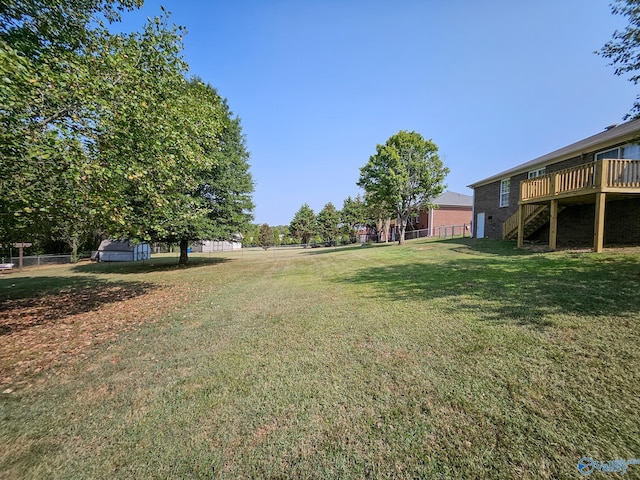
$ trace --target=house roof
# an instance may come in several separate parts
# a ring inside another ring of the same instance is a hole
[[[470,189],[528,171],[575,157],[579,155],[605,149],[610,146],[628,141],[636,140],[640,135],[640,119],[636,119],[607,129],[604,131],[569,145],[542,156],[516,166],[469,185]]]
[[[133,245],[127,240],[122,241],[118,240],[107,240],[109,239],[101,241],[98,251],[108,251],[129,252],[133,252],[135,246]]]
[[[466,195],[450,191],[446,191],[446,192],[439,196],[434,199],[433,202],[435,205],[442,206],[459,206],[472,207],[473,201],[473,197],[469,195]]]

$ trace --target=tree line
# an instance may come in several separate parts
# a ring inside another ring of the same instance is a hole
[[[271,239],[277,244],[276,235],[281,243],[321,243],[330,244],[355,242],[358,231],[376,231],[379,241],[389,241],[389,231],[393,218],[398,229],[398,240],[400,244],[404,243],[406,228],[411,218],[417,216],[423,209],[436,208],[432,201],[445,189],[444,181],[449,171],[440,158],[437,145],[431,140],[426,140],[419,133],[401,130],[376,148],[376,152],[361,169],[357,185],[364,189],[364,196],[348,197],[344,202],[342,210],[337,210],[330,201],[316,215],[307,203],[301,206],[284,232],[274,235],[267,223],[249,233],[247,241],[255,245],[270,246]]]
[[[276,245],[315,244],[335,245],[339,243],[344,244],[355,242],[355,235],[359,226],[366,226],[371,224],[366,206],[362,198],[358,195],[355,199],[350,197],[344,200],[342,210],[337,209],[330,201],[316,214],[308,204],[304,203],[295,214],[289,225],[283,225],[271,227],[267,224],[253,225],[244,235],[244,246],[261,246],[265,248]]]
[[[181,245],[180,263],[186,263],[189,242],[202,238],[225,239],[244,228],[251,219],[253,183],[248,164],[249,156],[239,120],[217,90],[197,77],[188,78],[188,66],[182,57],[184,28],[170,23],[168,11],[148,20],[141,32],[114,34],[107,26],[120,20],[123,13],[141,6],[143,0],[17,0],[0,4],[0,171],[4,172],[0,188],[0,244],[29,241],[39,245],[52,239],[66,242],[74,253],[93,237],[124,238],[134,241],[167,242]]]

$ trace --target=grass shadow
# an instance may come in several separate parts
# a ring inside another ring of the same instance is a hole
[[[322,247],[306,250],[308,251],[303,252],[308,255],[315,255],[335,253],[347,251],[351,251],[360,249],[377,248],[382,248],[391,246],[396,244],[394,243],[362,243],[336,247]]]
[[[159,257],[144,261],[132,262],[96,262],[77,264],[74,268],[75,271],[84,273],[99,274],[143,274],[182,270],[214,265],[231,261],[232,259],[220,257],[190,257],[188,265],[178,265],[178,257]]]
[[[457,245],[451,249],[461,254],[473,255],[490,256],[511,257],[515,256],[519,257],[532,255],[540,253],[530,249],[518,249],[515,241],[471,238],[466,237],[464,238],[442,239],[432,240],[428,240],[427,243],[435,243],[447,245]]]
[[[338,280],[345,283],[368,285],[372,295],[393,302],[431,301],[441,299],[454,299],[448,302],[451,310],[466,310],[475,317],[498,322],[514,322],[542,327],[549,325],[549,316],[555,314],[568,314],[598,316],[640,316],[640,258],[636,255],[604,255],[538,254],[526,251],[508,256],[497,254],[509,246],[467,240],[449,240],[462,245],[452,249],[459,253],[472,253],[443,261],[427,255],[415,262],[362,268]]]
[[[0,335],[8,335],[40,325],[58,323],[71,316],[97,310],[107,304],[119,302],[143,295],[154,288],[154,284],[138,281],[130,282],[102,280],[94,276],[66,277],[15,277],[10,283],[0,284]]]

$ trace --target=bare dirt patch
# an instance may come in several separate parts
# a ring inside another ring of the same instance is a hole
[[[87,350],[93,346],[114,340],[123,333],[139,329],[142,325],[156,321],[162,314],[173,310],[186,299],[181,289],[138,283],[104,286],[97,292],[95,288],[85,287],[66,292],[51,293],[30,298],[11,299],[2,301],[0,315],[0,392],[16,389],[32,383],[34,375],[45,371],[48,375],[59,375],[72,363],[86,356]]]

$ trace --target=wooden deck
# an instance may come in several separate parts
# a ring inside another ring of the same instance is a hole
[[[520,185],[519,211],[503,225],[503,237],[507,238],[517,229],[518,246],[522,247],[527,225],[545,210],[549,217],[550,227],[549,246],[552,250],[556,248],[557,220],[559,205],[595,203],[596,211],[595,216],[594,251],[599,252],[603,250],[604,230],[604,218],[607,196],[616,198],[640,194],[640,160],[604,159],[551,173],[535,178],[522,181]],[[536,208],[536,206],[549,206],[544,209]]]
[[[520,204],[532,204],[550,201],[554,199],[560,199],[579,196],[588,196],[599,193],[640,193],[640,160],[602,160],[554,172],[535,178],[522,181],[520,191]]]

